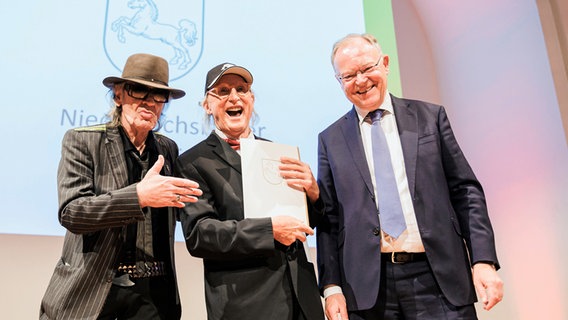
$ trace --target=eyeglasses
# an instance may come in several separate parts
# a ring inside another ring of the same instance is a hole
[[[165,103],[169,101],[169,97],[170,95],[169,91],[162,89],[153,89],[149,87],[143,85],[132,83],[124,83],[124,89],[130,97],[137,99],[143,100],[147,99],[150,94],[153,100],[157,103]]]
[[[221,86],[210,89],[207,93],[221,100],[223,100],[228,99],[234,88],[238,96],[243,97],[247,95],[250,91],[250,86],[246,85],[239,85],[235,87],[223,86]]]
[[[377,62],[373,65],[367,67],[354,73],[347,74],[341,75],[336,75],[337,79],[343,82],[344,83],[348,83],[352,81],[360,74],[366,77],[369,77],[371,73],[377,70],[380,63],[383,57],[382,54],[381,56]]]

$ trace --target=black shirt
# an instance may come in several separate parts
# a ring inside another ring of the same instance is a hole
[[[151,219],[151,230],[139,232],[139,229],[145,230],[144,225],[145,221],[129,224],[127,227],[122,254],[119,262],[126,264],[134,264],[138,261],[160,261],[170,265],[170,256],[168,214],[168,208],[148,208],[141,208],[145,213],[146,219]],[[153,132],[149,132],[145,144],[146,146],[141,155],[129,139],[123,128],[119,126],[121,137],[123,142],[128,173],[128,181],[129,185],[140,182],[147,172],[154,164],[158,158],[159,152]],[[144,245],[145,240],[150,241],[152,245]],[[151,238],[151,241],[147,239],[137,239],[140,237]]]

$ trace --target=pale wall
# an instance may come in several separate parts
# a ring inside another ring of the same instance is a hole
[[[0,319],[18,320],[23,319],[38,319],[40,303],[56,263],[59,259],[63,243],[63,237],[51,236],[9,235],[0,233],[0,255],[3,259],[0,263]],[[186,250],[184,243],[177,242],[175,248],[177,272],[184,320],[206,319],[203,288],[203,270],[201,260],[191,257]]]

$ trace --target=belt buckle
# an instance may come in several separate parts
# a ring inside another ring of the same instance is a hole
[[[393,251],[391,254],[391,262],[394,264],[403,264],[406,262],[400,262],[395,259],[395,253],[397,253]]]

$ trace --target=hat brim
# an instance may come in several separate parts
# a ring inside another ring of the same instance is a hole
[[[177,99],[181,98],[186,95],[185,91],[178,89],[172,88],[162,84],[155,82],[134,78],[124,78],[111,76],[103,79],[102,84],[109,88],[112,88],[114,84],[124,82],[133,82],[141,84],[152,88],[163,89],[169,91],[173,99]]]

